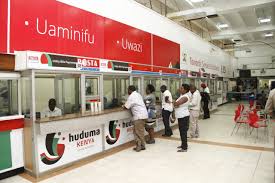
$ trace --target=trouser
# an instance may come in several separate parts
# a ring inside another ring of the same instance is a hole
[[[209,102],[208,100],[205,100],[203,103],[204,119],[209,118],[210,118],[210,114],[208,106]]]
[[[162,113],[163,121],[165,128],[165,135],[169,136],[173,135],[172,129],[171,129],[169,120],[171,113],[170,111],[162,109]]]
[[[191,126],[190,124],[191,130],[191,137],[199,137],[199,129],[198,122],[200,111],[198,110],[190,110],[190,120]]]
[[[178,123],[179,129],[181,140],[181,145],[182,149],[188,150],[186,149],[188,149],[187,138],[187,132],[189,128],[189,116],[187,116],[183,118],[178,118]]]
[[[145,127],[145,120],[141,119],[135,121],[133,121],[134,125],[134,129],[133,131],[136,144],[137,148],[145,147],[144,129]]]

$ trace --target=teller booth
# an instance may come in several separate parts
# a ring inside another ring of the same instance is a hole
[[[11,176],[24,171],[24,162],[23,153],[24,155],[23,146],[23,136],[24,118],[21,111],[21,89],[20,74],[14,71],[14,64],[15,56],[13,55],[0,54],[0,118],[0,146],[1,144],[0,153],[0,180],[7,177]]]
[[[60,55],[29,51],[16,52],[16,71],[20,71],[21,76],[17,78],[19,84],[18,88],[22,96],[19,111],[24,117],[24,160],[25,170],[30,174],[37,177],[67,166],[82,159],[134,140],[132,116],[129,110],[125,110],[121,107],[126,101],[128,97],[128,86],[131,84],[136,85],[138,92],[145,96],[145,89],[148,83],[154,85],[156,89],[156,94],[160,103],[161,97],[160,86],[164,84],[172,91],[173,95],[177,96],[177,90],[184,76],[179,74],[161,75],[158,71],[152,74],[151,72],[139,74],[130,68],[127,63],[98,59]],[[161,116],[159,113],[155,132],[164,129]],[[12,80],[8,88],[16,87]],[[158,103],[159,112],[162,109]],[[13,109],[4,109],[12,112]],[[114,65],[111,67],[104,67],[104,66]]]

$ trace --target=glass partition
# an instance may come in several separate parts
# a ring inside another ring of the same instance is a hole
[[[74,74],[44,74],[40,73],[35,75],[35,92],[36,100],[35,98],[36,104],[36,117],[39,118],[59,116],[67,114],[79,113],[81,108],[80,101],[80,75]],[[93,92],[90,90],[86,92]]]
[[[99,88],[99,77],[87,76],[85,78],[85,96],[86,106],[86,110],[91,110],[91,102],[98,102],[100,101]]]
[[[180,96],[179,92],[180,84],[180,79],[175,79],[171,78],[170,81],[170,91],[172,95],[173,100],[175,100]]]
[[[137,77],[133,77],[133,84],[136,88],[138,92],[142,92],[140,91],[140,87],[141,83],[140,85],[141,81],[141,78]]]
[[[152,84],[155,88],[155,94],[157,103],[158,102],[160,102],[160,98],[161,94],[160,95],[161,91],[160,93],[161,79],[159,78],[144,78],[144,91],[145,91],[148,84]],[[168,84],[168,79],[167,82]]]
[[[213,79],[207,81],[209,81],[208,84],[209,82],[209,86],[210,94],[216,94],[215,91],[215,80],[211,80]]]
[[[103,82],[104,100],[104,109],[109,109],[119,107],[126,102],[128,95],[129,77],[121,76],[111,77],[113,76],[104,76]]]
[[[21,80],[21,93],[22,97],[21,102],[22,100],[21,106],[22,104],[22,113],[25,117],[26,118],[30,118],[31,102],[32,102],[31,93],[31,81],[30,76],[25,76],[23,77],[22,75]]]
[[[18,81],[16,80],[0,80],[0,117],[5,116],[17,115],[18,113]]]

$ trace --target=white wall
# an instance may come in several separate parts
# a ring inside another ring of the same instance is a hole
[[[233,58],[219,48],[201,39],[201,38],[190,31],[170,20],[147,8],[132,0],[90,0],[85,2],[78,0],[59,0],[59,1],[85,10],[106,17],[143,30],[181,44],[181,60],[183,59],[183,55],[185,52],[188,56],[188,58],[192,57],[197,60],[201,60],[209,64],[213,64],[221,68],[221,65],[225,66],[227,68],[226,73],[222,74],[220,68],[218,71],[206,69],[206,72],[217,74],[229,77],[233,76],[232,75],[232,69],[231,65]],[[200,67],[191,66],[187,58],[187,65],[182,65],[183,69],[198,71]]]
[[[235,56],[238,57],[238,68],[241,69],[243,65],[247,65],[248,69],[257,69],[268,68],[272,68],[272,56],[275,56],[275,49],[267,45],[260,45],[256,46],[251,46],[248,48],[252,51],[248,53],[245,52],[247,51],[237,51],[235,52]],[[273,67],[275,67],[275,62],[274,65]]]

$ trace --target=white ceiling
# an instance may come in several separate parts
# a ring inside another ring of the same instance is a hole
[[[190,3],[190,0],[166,0],[166,7],[165,4],[165,0],[135,0],[138,2],[171,19],[186,27],[188,23],[191,22],[201,29],[207,32],[208,36],[203,38],[209,41],[218,40],[224,43],[233,43],[232,39],[239,39],[242,41],[235,43],[234,47],[238,47],[261,44],[275,44],[275,0],[205,0],[201,3]],[[264,24],[259,24],[257,19],[261,17],[271,17],[271,22]],[[229,28],[221,29],[217,28],[217,24],[224,23],[229,24]],[[270,38],[266,38],[264,35],[269,32],[273,32],[274,36]],[[205,15],[217,14],[217,17],[213,17],[205,18]],[[206,11],[206,13],[195,14],[194,11],[201,11]],[[192,20],[192,18],[198,18],[198,14],[200,19]],[[187,20],[191,17],[191,20]],[[214,10],[215,13],[211,12]]]

